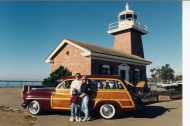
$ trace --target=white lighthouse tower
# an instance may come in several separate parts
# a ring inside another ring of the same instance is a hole
[[[114,49],[119,50],[125,51],[131,54],[133,54],[141,57],[144,58],[144,54],[142,42],[142,38],[141,36],[146,34],[148,33],[147,29],[147,25],[144,24],[138,21],[137,18],[138,14],[135,12],[129,9],[129,7],[127,3],[126,6],[126,10],[123,11],[118,14],[118,22],[113,23],[109,24],[109,26],[108,33],[114,35]]]

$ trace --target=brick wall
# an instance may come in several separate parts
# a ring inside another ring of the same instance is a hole
[[[137,55],[143,58],[144,58],[144,53],[143,49],[142,40],[141,33],[138,31],[133,29],[129,29],[127,30],[121,31],[114,34],[114,49],[119,50],[124,50],[131,54]]]
[[[113,69],[113,75],[118,75],[118,66],[123,63],[108,61],[94,59],[83,57],[81,54],[83,51],[69,44],[60,49],[54,57],[54,62],[55,63],[51,64],[51,72],[52,72],[57,69],[60,65],[64,66],[64,67],[69,69],[72,73],[72,75],[75,75],[76,72],[80,72],[82,75],[86,75],[90,74],[94,75],[99,74],[100,66],[105,65],[111,66]],[[141,80],[146,81],[146,66],[140,66],[126,63],[129,67],[130,65],[129,74],[129,82],[133,82],[134,84],[134,71],[135,69],[139,69],[141,72]],[[66,51],[69,51],[69,55],[65,54],[68,52]]]
[[[111,67],[113,67],[113,73],[114,75],[118,75],[118,66],[120,63],[113,62],[107,61],[102,60],[92,59],[91,64],[92,62],[91,67],[92,65],[91,74],[94,75],[100,74],[99,73],[99,67],[103,65],[113,66]]]
[[[64,66],[64,67],[69,69],[72,73],[72,75],[75,75],[76,72],[80,72],[82,74],[91,74],[91,59],[89,58],[83,57],[81,54],[83,51],[69,44],[67,44],[67,45],[60,49],[57,54],[58,55],[54,56],[54,62],[55,63],[51,64],[51,72],[52,72],[57,69],[60,65]],[[69,51],[69,55],[66,55],[67,51]]]
[[[131,50],[132,54],[142,57],[143,58],[144,58],[144,54],[142,40],[141,33],[139,31],[135,30],[131,30],[131,41],[132,45],[131,43],[132,52]]]
[[[122,63],[107,61],[92,59],[91,64],[92,62],[92,67],[91,71],[92,70],[91,74],[93,75],[94,73],[94,75],[99,74],[99,66],[102,65],[108,65],[113,67],[113,75],[118,75],[118,67],[121,63],[122,65]],[[145,82],[147,81],[146,70],[146,66],[141,66],[129,64],[125,63],[130,67],[129,72],[129,82],[135,83],[134,82],[134,71],[135,69],[139,69],[141,72],[141,81],[145,81]]]
[[[139,69],[141,72],[141,81],[143,81],[147,82],[146,70],[146,66],[141,66],[135,65],[129,64],[131,65],[127,64],[130,66],[129,75],[129,81],[133,83],[134,83],[134,75],[135,69]]]
[[[126,31],[121,31],[116,33],[115,35],[114,33],[114,49],[119,50],[124,50],[128,52],[129,53],[131,53],[131,34],[130,30],[124,30]]]

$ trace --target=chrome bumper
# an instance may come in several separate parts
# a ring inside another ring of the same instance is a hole
[[[23,103],[20,105],[24,108],[28,107],[27,106],[27,104]]]

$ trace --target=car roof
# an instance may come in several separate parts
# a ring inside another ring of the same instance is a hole
[[[81,76],[86,76],[88,78],[105,78],[116,79],[120,79],[124,80],[122,78],[116,75],[83,75]],[[74,76],[69,76],[65,78],[64,77],[64,81],[66,79],[72,79],[76,77]]]

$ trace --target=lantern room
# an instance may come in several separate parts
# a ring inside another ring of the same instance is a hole
[[[127,3],[126,8],[126,10],[118,14],[118,17],[119,27],[123,27],[122,26],[127,24],[128,25],[134,25],[138,26],[137,21],[136,23],[138,14],[131,10],[129,10],[129,7]]]
[[[143,34],[141,35],[146,34],[148,33],[147,29],[147,25],[143,24],[143,23],[138,21],[137,18],[138,14],[135,12],[129,9],[129,5],[127,3],[126,5],[126,10],[123,11],[118,14],[118,22],[116,22],[109,24],[109,28],[108,33],[111,34],[115,34],[115,33],[123,30],[130,29],[132,28],[137,30],[141,32]]]

